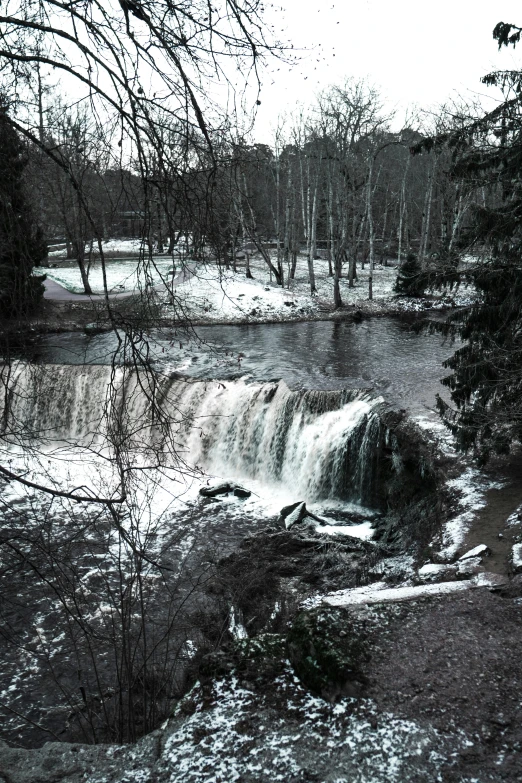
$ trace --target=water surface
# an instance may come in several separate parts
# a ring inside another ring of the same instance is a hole
[[[416,324],[396,318],[381,318],[365,321],[359,324],[324,322],[215,326],[197,327],[198,340],[180,331],[168,330],[156,331],[150,335],[151,354],[158,369],[168,372],[177,371],[199,378],[229,378],[241,375],[249,375],[256,380],[284,379],[291,388],[323,389],[360,388],[372,389],[393,404],[403,406],[415,414],[434,409],[435,393],[444,391],[439,380],[448,374],[441,364],[455,351],[455,346],[438,335],[419,330]],[[39,339],[35,358],[46,363],[73,364],[107,364],[111,362],[117,344],[113,333],[91,336],[73,333],[45,336]]]

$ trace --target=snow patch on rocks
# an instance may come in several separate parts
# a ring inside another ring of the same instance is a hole
[[[210,783],[254,780],[260,783],[271,783],[310,779],[341,783],[403,783],[438,779],[438,769],[443,758],[444,740],[432,727],[420,727],[416,722],[401,719],[390,713],[377,715],[373,702],[364,699],[357,707],[352,699],[344,699],[332,705],[306,692],[289,666],[266,694],[244,688],[235,676],[213,682],[211,694],[204,695],[198,685],[189,697],[197,708],[189,718],[171,720],[163,753],[157,770],[168,774],[169,783]],[[279,700],[276,708],[272,702],[276,691]]]
[[[426,583],[442,581],[449,581],[454,579],[457,573],[457,569],[455,565],[435,563],[427,563],[420,568],[418,572],[418,578],[422,583]]]
[[[512,568],[515,573],[522,573],[522,543],[518,543],[513,545],[512,549],[511,558]]]
[[[459,561],[462,561],[473,558],[479,558],[491,555],[491,551],[486,545],[482,544],[475,547],[467,552],[459,558]]]
[[[413,585],[408,584],[390,588],[386,582],[379,582],[372,585],[336,591],[325,595],[309,599],[303,604],[308,608],[325,603],[332,606],[344,606],[412,600],[428,596],[448,594],[469,589],[475,585],[470,581],[451,581],[431,584]]]
[[[415,571],[414,564],[415,560],[412,555],[401,555],[394,557],[384,558],[369,570],[370,574],[381,577],[386,581],[394,581],[410,579],[415,575]]]

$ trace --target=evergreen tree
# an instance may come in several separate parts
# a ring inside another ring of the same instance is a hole
[[[443,419],[456,436],[458,445],[465,451],[473,447],[481,462],[485,462],[492,453],[508,453],[514,441],[522,441],[522,91],[522,72],[498,72],[484,77],[483,82],[503,86],[506,98],[497,108],[452,136],[436,139],[436,143],[450,143],[454,150],[454,175],[474,185],[481,194],[488,192],[490,200],[474,206],[474,221],[463,240],[467,251],[479,256],[481,260],[461,263],[457,276],[454,271],[451,282],[466,279],[474,284],[478,293],[478,301],[467,310],[454,313],[442,330],[457,333],[466,342],[444,365],[454,372],[442,382],[449,387],[455,408],[451,408],[439,396],[438,407]],[[493,35],[500,45],[517,44],[522,29],[501,23],[495,29]]]
[[[34,311],[43,294],[43,279],[32,275],[33,266],[40,264],[47,252],[40,229],[36,226],[24,192],[23,175],[27,161],[21,141],[9,121],[6,108],[0,104],[0,318],[17,318]]]
[[[395,293],[407,296],[423,296],[426,285],[426,280],[420,263],[417,257],[414,253],[409,253],[399,269],[395,286]]]

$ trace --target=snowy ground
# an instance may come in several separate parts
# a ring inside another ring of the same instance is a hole
[[[306,257],[299,256],[295,280],[287,280],[284,289],[277,285],[262,258],[255,255],[250,262],[253,279],[246,279],[245,269],[240,267],[236,273],[217,266],[213,263],[198,262],[194,278],[174,287],[171,282],[173,275],[179,273],[183,263],[180,257],[156,256],[145,265],[137,259],[108,260],[107,265],[107,283],[109,291],[114,293],[131,292],[152,284],[164,304],[164,316],[172,315],[173,307],[195,320],[237,322],[303,319],[324,316],[333,310],[333,278],[328,276],[328,262],[321,258],[314,262],[317,293],[311,296]],[[346,279],[341,279],[341,294],[344,306],[381,312],[383,305],[391,305],[394,310],[406,312],[469,304],[471,295],[468,291],[419,300],[395,297],[393,292],[397,271],[395,266],[376,266],[373,277],[373,303],[368,300],[369,268],[367,264],[364,269],[359,268],[359,277],[354,288],[350,289]],[[83,289],[78,268],[70,264],[46,270],[47,276],[73,293],[82,293]],[[103,278],[99,261],[92,266],[89,277],[93,293],[103,293]],[[138,241],[129,239],[129,252],[137,252],[130,245]],[[127,247],[124,242],[114,247]]]

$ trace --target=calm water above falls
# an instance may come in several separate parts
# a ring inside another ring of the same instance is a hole
[[[447,374],[441,363],[453,353],[455,346],[438,335],[418,331],[408,322],[390,318],[379,318],[357,324],[320,322],[267,325],[198,327],[197,333],[203,344],[198,344],[173,331],[164,331],[153,335],[153,353],[159,366],[167,371],[178,370],[198,378],[225,378],[249,374],[257,380],[284,379],[291,388],[325,389],[354,388],[372,389],[392,403],[405,407],[416,415],[433,409],[435,394],[444,390],[439,380]],[[64,364],[109,364],[115,344],[114,335],[108,334],[90,337],[77,333],[43,337],[38,344],[37,357],[40,361]]]

